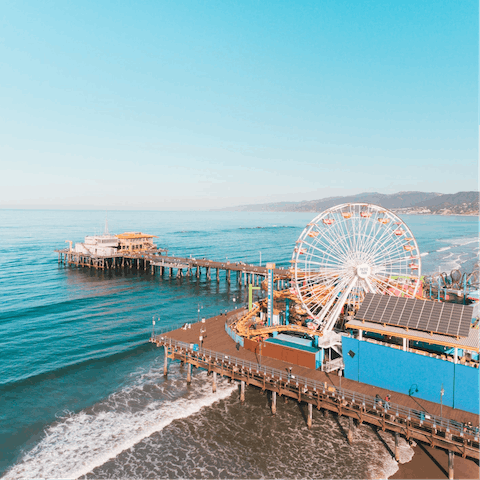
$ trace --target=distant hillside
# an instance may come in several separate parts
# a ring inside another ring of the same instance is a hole
[[[292,202],[281,202],[253,205],[246,205],[224,209],[231,211],[263,211],[308,212],[320,212],[330,207],[344,203],[372,203],[395,211],[400,209],[401,213],[450,214],[478,214],[479,206],[479,192],[461,192],[454,194],[443,194],[432,192],[414,192],[399,192],[394,194],[364,193],[348,196],[339,196],[310,201]]]
[[[438,214],[465,214],[473,212],[478,214],[479,210],[479,201],[480,193],[471,191],[469,192],[459,192],[455,194],[446,194],[421,202],[415,206],[420,207],[424,207],[428,209],[433,213]]]

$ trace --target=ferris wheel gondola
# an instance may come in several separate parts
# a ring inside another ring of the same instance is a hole
[[[396,296],[415,297],[420,289],[421,259],[416,241],[412,233],[404,222],[392,212],[382,207],[369,204],[358,203],[339,205],[324,211],[308,224],[297,241],[292,260],[292,273],[294,273],[294,290],[316,327],[326,332],[332,329],[345,304],[359,304],[367,292]]]

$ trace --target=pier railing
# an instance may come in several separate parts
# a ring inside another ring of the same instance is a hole
[[[459,437],[464,437],[465,433],[474,436],[475,441],[478,441],[479,435],[478,427],[472,428],[453,420],[430,414],[425,411],[410,408],[367,395],[330,385],[325,382],[319,382],[309,378],[290,374],[288,371],[284,371],[261,364],[261,355],[258,363],[226,355],[218,352],[203,348],[193,351],[193,344],[183,342],[164,336],[158,335],[151,339],[152,342],[158,342],[171,348],[189,351],[199,357],[207,357],[212,361],[225,363],[243,370],[247,370],[251,373],[262,374],[273,381],[279,381],[294,385],[305,393],[315,394],[319,393],[350,404],[361,406],[365,409],[387,416],[391,416],[415,422],[421,426],[428,426],[434,430],[441,429],[450,434]]]

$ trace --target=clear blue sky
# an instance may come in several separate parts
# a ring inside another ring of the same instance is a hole
[[[0,12],[0,207],[39,206],[78,208],[202,209],[281,200],[298,201],[368,191],[391,193],[407,189],[447,193],[478,189],[478,2],[473,0],[311,1],[87,1],[5,1]]]

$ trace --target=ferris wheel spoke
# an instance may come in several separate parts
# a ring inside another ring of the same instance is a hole
[[[403,249],[402,241],[401,237],[392,238],[391,231],[390,235],[386,235],[382,240],[374,244],[370,252],[370,257],[374,257],[378,254],[382,254],[385,249],[392,250],[398,250]]]
[[[406,285],[403,285],[403,286],[407,288],[401,288],[402,284],[398,284],[392,280],[389,281],[389,282],[382,280],[381,279],[377,277],[376,280],[377,281],[385,285],[388,289],[392,288],[403,294],[409,295],[410,296],[414,296],[413,294],[409,292],[409,290],[410,286]],[[415,292],[416,294],[416,289]]]
[[[315,250],[320,252],[323,254],[328,254],[332,256],[336,255],[336,257],[342,257],[347,250],[342,250],[340,247],[341,245],[330,240],[322,237],[317,237],[314,244],[308,242],[304,242],[309,245]]]
[[[356,277],[348,277],[339,282],[339,283],[333,291],[329,299],[317,320],[319,324],[323,320],[341,292],[345,290],[348,286],[351,283],[356,281]]]
[[[341,311],[346,302],[351,291],[353,287],[357,281],[357,277],[354,277],[345,288],[333,307],[332,311],[329,314],[324,326],[322,330],[324,331],[328,331],[333,327],[336,322]]]
[[[376,259],[371,262],[372,267],[388,266],[386,265],[391,266],[403,263],[407,263],[411,261],[410,257],[404,256],[405,255],[402,256],[398,255],[400,256],[384,259]]]
[[[379,222],[377,217],[377,222],[379,226],[375,233],[375,236],[372,235],[367,243],[366,247],[365,252],[373,252],[375,249],[375,244],[381,245],[385,244],[383,243],[390,238],[390,233],[388,225],[383,225]],[[377,235],[379,231],[381,232],[380,236]]]
[[[307,242],[303,242],[299,248],[305,248],[309,247],[315,252],[321,253],[321,255],[316,255],[320,258],[324,258],[326,254],[330,258],[336,263],[341,263],[341,257],[343,256],[343,252],[341,252],[335,249],[337,251],[331,251],[331,245],[325,245],[323,246],[329,249],[323,250],[318,246]],[[314,255],[314,253],[312,252],[309,254]]]

